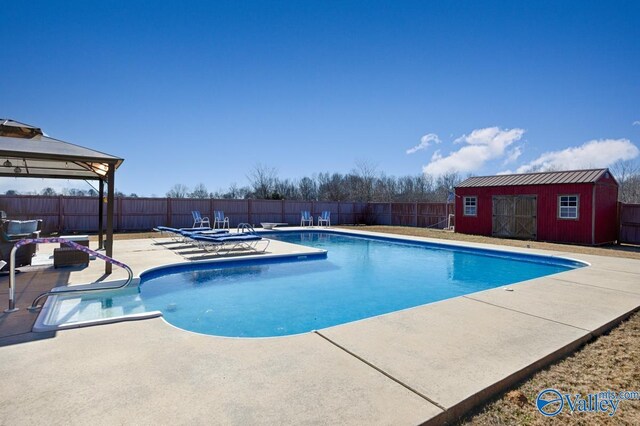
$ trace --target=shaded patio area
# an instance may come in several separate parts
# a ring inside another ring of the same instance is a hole
[[[45,134],[40,128],[13,120],[0,118],[0,177],[69,179],[96,180],[100,183],[96,203],[96,215],[98,219],[98,247],[102,250],[103,244],[107,256],[113,257],[114,203],[116,169],[123,163],[123,159],[115,156],[53,138]],[[104,269],[107,274],[112,272],[112,265],[105,262]],[[102,238],[105,231],[103,217],[106,208],[106,241]],[[107,195],[105,201],[104,188],[107,183]]]

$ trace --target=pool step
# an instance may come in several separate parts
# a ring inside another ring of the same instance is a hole
[[[117,295],[109,293],[103,293],[85,294],[81,296],[77,294],[64,296],[59,296],[54,305],[54,307],[47,315],[45,322],[46,325],[58,325],[98,319],[104,319],[127,315],[142,313],[146,312],[145,306],[137,296],[138,292],[138,288],[126,288],[121,290],[117,290]]]

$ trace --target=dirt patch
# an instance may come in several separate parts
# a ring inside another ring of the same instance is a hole
[[[608,245],[595,247],[552,243],[533,241],[527,241],[496,238],[483,236],[462,234],[436,229],[395,226],[340,226],[340,228],[347,229],[357,229],[374,232],[380,232],[403,235],[416,236],[448,240],[462,241],[528,248],[596,255],[636,259],[640,259],[640,247],[629,245]]]

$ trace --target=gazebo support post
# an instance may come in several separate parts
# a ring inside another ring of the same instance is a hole
[[[103,209],[104,189],[104,180],[100,178],[99,183],[99,194],[98,201],[99,199],[98,208],[98,249],[104,249],[104,234],[103,219],[104,213]]]
[[[113,257],[113,247],[114,203],[115,181],[115,164],[109,164],[107,175],[108,190],[107,201],[107,223],[105,248],[106,256]],[[112,274],[112,264],[106,261],[105,266],[105,274]]]

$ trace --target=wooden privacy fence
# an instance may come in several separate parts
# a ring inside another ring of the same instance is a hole
[[[621,204],[620,209],[620,235],[619,239],[621,243],[640,244],[640,204]]]
[[[191,211],[196,210],[212,219],[214,210],[221,210],[230,220],[230,225],[234,227],[243,222],[258,225],[262,222],[278,222],[299,225],[301,211],[309,210],[316,220],[322,211],[331,211],[331,224],[364,224],[397,225],[440,228],[446,227],[448,213],[453,213],[453,205],[442,203],[391,203],[335,202],[284,200],[248,200],[116,197],[114,207],[114,227],[116,231],[147,231],[158,225],[178,227],[190,227],[193,223]],[[93,197],[51,196],[23,196],[0,196],[0,209],[6,212],[10,220],[43,219],[43,233],[97,232],[99,200]]]

